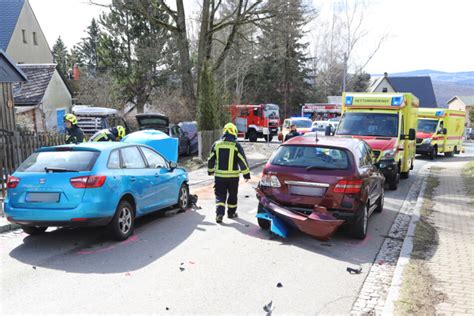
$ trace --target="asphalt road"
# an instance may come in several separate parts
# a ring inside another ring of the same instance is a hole
[[[257,204],[254,191],[261,169],[253,171],[253,180],[247,184],[242,182],[239,188],[239,220],[225,219],[222,225],[214,224],[214,199],[212,186],[191,189],[199,195],[201,209],[166,217],[152,216],[140,220],[133,236],[128,241],[117,243],[109,241],[101,229],[52,229],[40,236],[28,236],[19,230],[0,235],[0,314],[21,313],[210,313],[218,314],[227,313],[264,313],[263,306],[272,300],[275,313],[348,313],[383,241],[419,169],[430,160],[418,159],[409,179],[403,180],[398,191],[386,191],[384,212],[370,217],[368,237],[362,241],[352,239],[347,232],[339,231],[329,242],[321,242],[300,233],[295,233],[285,240],[274,238],[257,226],[255,217]],[[363,267],[363,272],[358,275],[345,272],[347,267]],[[470,144],[467,149],[472,153],[474,149]]]

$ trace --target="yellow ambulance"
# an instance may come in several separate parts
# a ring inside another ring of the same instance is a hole
[[[466,116],[464,111],[435,108],[420,108],[418,115],[419,117],[416,138],[416,153],[429,156],[432,160],[440,153],[444,153],[445,156],[450,157],[458,153],[462,150],[463,136],[465,125],[465,120]]]
[[[413,167],[416,151],[415,143],[419,100],[413,95],[409,93],[344,93],[343,98],[342,117],[335,135],[350,136],[363,139],[371,146],[375,161],[383,173],[391,190],[397,190],[400,178],[408,178],[410,171]]]

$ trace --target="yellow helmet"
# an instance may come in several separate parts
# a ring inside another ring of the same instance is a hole
[[[124,127],[120,125],[119,125],[116,127],[117,131],[117,136],[121,139],[126,136],[126,131]]]
[[[236,138],[238,135],[238,130],[236,126],[232,123],[227,123],[224,127],[223,131],[224,135],[226,133],[228,133],[235,136]]]
[[[63,120],[65,121],[69,121],[72,125],[76,125],[77,123],[77,119],[75,115],[71,114],[66,114],[65,116],[64,114]]]

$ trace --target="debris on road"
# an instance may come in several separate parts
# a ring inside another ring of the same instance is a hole
[[[350,268],[352,267],[347,267],[346,270],[348,272],[351,274],[360,274],[362,271],[362,267],[357,268],[359,269]]]
[[[126,276],[131,276],[131,273],[130,272],[126,272],[125,275]]]
[[[181,267],[179,268],[182,273],[185,269],[186,268]]]
[[[32,266],[33,269],[36,270],[36,266]]]
[[[268,304],[264,305],[263,310],[268,314],[266,315],[271,315],[272,311],[273,311],[273,307],[272,303],[273,304],[271,300]]]
[[[283,287],[282,283],[278,282],[277,284],[277,288],[282,288]]]

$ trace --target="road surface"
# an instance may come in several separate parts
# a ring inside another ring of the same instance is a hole
[[[257,205],[254,190],[262,168],[254,170],[252,181],[247,184],[241,183],[239,190],[239,218],[235,220],[224,219],[224,224],[218,226],[214,221],[214,197],[211,185],[191,189],[199,198],[201,209],[166,217],[152,216],[139,220],[134,235],[129,240],[119,243],[109,241],[101,229],[50,229],[42,236],[28,236],[19,230],[0,235],[0,314],[21,313],[191,313],[264,313],[263,306],[271,302],[275,313],[349,313],[373,261],[398,211],[417,176],[417,171],[430,160],[418,158],[409,179],[403,180],[397,191],[386,191],[384,212],[370,217],[368,237],[362,241],[352,239],[347,232],[339,231],[329,242],[322,242],[300,233],[295,233],[285,240],[274,238],[257,226],[255,217]],[[363,267],[362,274],[348,274],[346,267]],[[468,152],[474,152],[474,147],[468,144]]]

